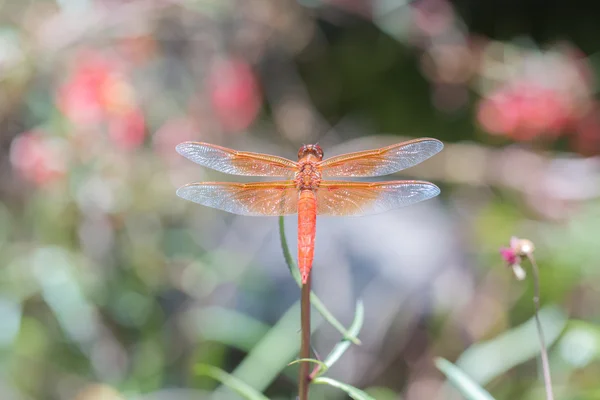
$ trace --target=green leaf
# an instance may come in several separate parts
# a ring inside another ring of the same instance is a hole
[[[199,375],[208,376],[220,382],[245,398],[251,400],[267,400],[269,399],[241,380],[216,367],[204,364],[200,364],[195,366],[195,372]]]
[[[342,390],[348,394],[352,399],[359,400],[375,400],[375,399],[363,391],[350,385],[340,382],[330,378],[324,377],[320,377],[313,380],[312,383],[317,384],[327,384]]]
[[[600,329],[596,324],[587,322],[582,320],[569,320],[567,328],[557,344],[558,350],[563,360],[573,369],[585,368],[592,363],[600,360]]]
[[[314,363],[319,365],[320,369],[325,371],[329,368],[328,367],[325,363],[321,361],[316,359],[306,358],[301,358],[303,359],[298,359],[291,362],[287,365],[289,366],[302,362],[309,362]]]
[[[317,375],[318,376],[326,372],[327,369],[334,365],[337,361],[351,345],[351,340],[345,338],[337,344],[332,350],[326,358],[323,364],[326,366],[325,370],[320,370]],[[359,300],[356,305],[355,316],[353,322],[349,328],[348,333],[353,337],[357,337],[363,324],[364,320],[364,308],[363,304],[361,300]]]
[[[236,311],[220,307],[209,307],[202,310],[190,312],[188,315],[189,320],[193,321],[203,339],[215,341],[248,352],[252,349],[269,330],[269,326],[255,319]]]
[[[459,390],[464,395],[467,400],[494,400],[494,398],[484,389],[480,386],[470,377],[459,368],[450,362],[442,358],[438,358],[434,361],[437,367],[442,373],[444,373],[453,386]]]
[[[357,345],[361,344],[360,340],[354,335],[350,334],[350,331],[345,329],[345,327],[329,312],[325,306],[315,294],[312,291],[310,297],[311,303],[315,308],[323,317],[326,320],[348,340]],[[294,279],[300,288],[302,286],[300,274],[298,269],[291,255],[284,230],[284,217],[280,215],[279,220],[280,239],[285,261]]]
[[[535,320],[533,316],[525,323],[489,341],[474,344],[463,353],[456,362],[457,366],[482,386],[514,367],[540,354],[540,345],[535,324]],[[540,311],[539,316],[544,333],[547,348],[558,339],[566,325],[567,317],[564,311],[556,306],[547,306]]]
[[[389,388],[380,386],[374,386],[366,389],[365,390],[366,393],[378,400],[402,400],[401,396],[393,390]]]

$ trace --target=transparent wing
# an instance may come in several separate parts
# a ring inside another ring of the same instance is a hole
[[[176,146],[177,152],[187,158],[203,166],[222,172],[235,175],[256,176],[268,176],[291,177],[297,170],[297,163],[284,158],[265,154],[248,152],[242,152],[211,144],[199,142],[185,142]]]
[[[278,181],[280,182],[238,183],[210,182],[194,183],[180,187],[176,192],[179,197],[206,206],[241,215],[252,216],[272,216],[287,215],[297,213],[298,191],[293,181]]]
[[[429,158],[443,149],[443,143],[435,139],[424,138],[409,141],[377,149],[344,154],[339,156],[332,157],[323,161],[319,164],[323,177],[365,177],[387,175],[413,166]]]
[[[440,193],[439,187],[431,183],[420,181],[396,181],[372,183],[340,181],[323,181],[317,190],[317,215],[334,216],[355,216],[375,214],[413,204],[434,197]]]

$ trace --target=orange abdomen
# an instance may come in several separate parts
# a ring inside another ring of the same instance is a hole
[[[316,198],[314,192],[308,188],[301,191],[298,203],[298,265],[303,285],[307,282],[312,266],[314,255],[314,246],[316,230]]]

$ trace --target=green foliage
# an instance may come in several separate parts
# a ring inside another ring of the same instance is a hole
[[[246,357],[230,375],[218,369],[201,364],[196,370],[197,373],[210,376],[220,381],[226,387],[232,389],[248,398],[257,398],[252,396],[263,392],[284,367],[283,363],[297,353],[300,343],[296,340],[288,340],[293,337],[292,329],[299,314],[299,303],[295,303],[286,313],[264,336],[259,342],[255,344]],[[337,362],[352,343],[352,338],[357,338],[364,321],[364,310],[363,303],[357,302],[354,320],[348,330],[342,329],[345,334],[342,340],[337,344],[324,361],[312,359],[297,359],[287,364],[289,366],[303,362],[315,363],[318,368],[312,381],[316,384],[328,384],[346,392],[354,399],[372,399],[368,395],[356,388],[329,378],[319,377]],[[255,325],[255,330],[262,330],[261,326],[248,318],[229,311],[219,312],[215,310],[208,315],[208,322],[213,340],[219,340],[231,345],[231,340],[227,339],[231,326],[220,333],[218,321],[224,318],[232,322],[239,321],[240,329],[246,324],[250,327]],[[283,252],[290,271],[299,280],[299,275],[290,254],[284,230],[283,218],[280,218],[280,235]],[[330,313],[323,307],[325,319],[332,318]],[[225,388],[219,388],[214,393],[225,395]],[[271,353],[269,349],[277,349],[277,356]],[[312,329],[316,329],[315,324],[311,324]],[[338,320],[332,319],[335,325]]]
[[[354,387],[350,385],[340,382],[330,378],[324,377],[320,377],[313,380],[313,384],[326,384],[337,388],[347,393],[352,399],[359,400],[374,400],[374,398],[370,396],[366,393],[361,390]]]
[[[455,386],[467,400],[494,400],[494,398],[465,373],[459,368],[450,362],[442,358],[437,358],[435,361],[437,368],[444,373],[453,386]]]
[[[303,362],[313,363],[317,365],[318,366],[320,371],[323,371],[323,373],[327,371],[328,367],[325,363],[319,360],[308,358],[301,358],[293,361],[288,364],[288,366],[289,366]]]
[[[536,331],[534,317],[523,324],[499,335],[487,341],[477,343],[466,349],[456,362],[456,365],[478,383],[484,385],[514,367],[539,355],[540,347]],[[565,328],[567,321],[566,313],[559,307],[553,305],[542,309],[539,314],[547,346],[551,346],[559,337]],[[497,357],[500,353],[503,357]]]
[[[198,375],[204,375],[210,377],[219,381],[239,394],[244,398],[250,400],[267,400],[269,399],[242,381],[216,367],[201,364],[196,366],[195,371]]]
[[[332,367],[339,359],[350,346],[352,341],[346,337],[335,346],[325,359],[323,364],[328,368]],[[364,320],[364,307],[360,299],[357,303],[356,307],[354,321],[349,328],[347,333],[351,335],[350,337],[358,337],[359,332],[362,327]],[[326,372],[326,368],[325,370],[320,370],[317,376]]]

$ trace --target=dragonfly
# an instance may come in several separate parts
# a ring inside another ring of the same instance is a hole
[[[307,283],[313,264],[317,216],[360,216],[380,213],[433,198],[441,192],[433,183],[415,180],[368,182],[340,180],[329,180],[324,178],[344,178],[373,177],[392,174],[420,163],[441,151],[443,147],[442,141],[430,138],[421,138],[377,149],[354,152],[323,159],[324,155],[322,148],[317,144],[304,145],[299,149],[297,161],[262,153],[239,151],[203,142],[185,142],[176,146],[177,152],[195,163],[223,173],[245,176],[282,177],[286,180],[248,183],[210,182],[189,183],[179,188],[176,193],[181,198],[209,207],[244,216],[273,216],[298,215],[298,267],[303,285]]]

